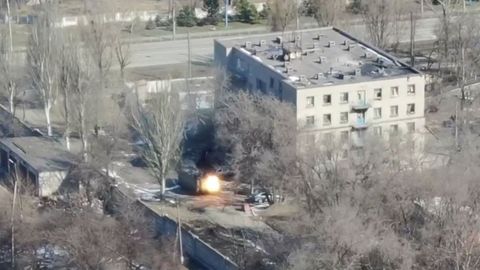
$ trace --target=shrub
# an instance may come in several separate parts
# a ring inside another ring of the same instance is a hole
[[[191,27],[195,26],[197,23],[197,19],[195,15],[195,11],[193,7],[188,6],[184,6],[180,11],[176,19],[178,26]]]
[[[200,26],[208,25],[212,25],[216,26],[218,23],[220,19],[219,20],[219,16],[216,16],[212,17],[206,17],[198,21],[197,25]]]
[[[149,19],[146,24],[145,27],[146,30],[152,30],[156,28],[155,22],[151,19]]]
[[[237,19],[241,22],[253,24],[258,22],[259,17],[255,5],[251,3],[247,0],[239,0],[236,5],[237,11]]]

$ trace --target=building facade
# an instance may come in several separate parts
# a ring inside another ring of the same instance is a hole
[[[414,148],[423,149],[423,135],[425,123],[424,112],[424,98],[425,78],[422,73],[383,51],[369,45],[336,28],[322,28],[305,30],[285,34],[279,33],[221,40],[216,40],[214,46],[215,64],[230,71],[233,86],[275,96],[281,100],[292,103],[295,107],[298,127],[310,140],[318,140],[328,136],[346,142],[348,146],[363,146],[365,136],[371,135],[386,139],[394,135],[412,138],[415,143]]]

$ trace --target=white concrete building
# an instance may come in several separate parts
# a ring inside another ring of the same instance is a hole
[[[370,133],[387,139],[392,134],[414,136],[415,148],[423,148],[423,129],[425,124],[424,111],[424,98],[425,79],[422,73],[383,51],[363,42],[336,28],[307,29],[287,34],[277,33],[219,40],[215,41],[214,56],[216,65],[226,68],[232,75],[233,84],[237,87],[273,95],[284,101],[291,102],[295,107],[299,128],[306,134],[313,134],[317,140],[326,135],[333,135],[343,141],[348,141],[350,146],[362,146],[364,136]]]

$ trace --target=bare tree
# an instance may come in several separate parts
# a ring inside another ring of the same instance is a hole
[[[93,108],[95,110],[100,107],[99,99],[103,93],[103,91],[106,86],[106,81],[108,73],[111,67],[113,55],[113,51],[117,33],[119,31],[106,21],[104,14],[98,14],[90,13],[87,17],[89,21],[88,25],[82,29],[82,39],[90,56],[90,57],[95,64],[94,66],[96,70],[98,84],[94,93],[98,98],[94,100],[95,104]],[[96,118],[96,131],[99,125],[100,124]],[[97,118],[98,118],[98,112],[95,112]],[[127,60],[124,56],[123,60]],[[127,51],[123,50],[124,54]],[[126,64],[127,62],[122,63]]]
[[[324,0],[311,0],[307,2],[308,7],[315,18],[319,26],[329,26],[334,25],[342,18],[342,14],[345,12],[346,6],[346,1]]]
[[[118,35],[115,39],[115,45],[114,47],[115,55],[119,65],[121,78],[124,79],[124,73],[126,66],[130,64],[131,58],[130,44],[124,40],[119,36]]]
[[[392,1],[386,0],[370,0],[366,1],[362,1],[362,14],[364,22],[371,40],[374,45],[381,48],[386,48],[389,42],[389,39],[392,33],[392,16],[393,12],[392,5]]]
[[[456,19],[450,24],[451,29],[455,29],[449,37],[452,50],[449,50],[449,54],[448,59],[453,62],[456,76],[461,92],[461,101],[460,106],[462,111],[464,109],[467,96],[466,95],[466,85],[470,80],[474,80],[478,76],[480,69],[480,59],[479,55],[480,51],[480,44],[479,40],[480,36],[480,31],[478,28],[478,18],[470,14],[465,15]]]
[[[137,98],[137,104],[133,106],[132,121],[132,125],[145,143],[142,149],[143,156],[151,171],[161,186],[161,194],[164,195],[166,188],[166,176],[179,160],[186,119],[181,109],[181,104],[177,93],[164,89],[157,89],[157,93],[154,93],[149,101],[144,107],[138,103],[138,95]]]
[[[17,98],[19,94],[17,85],[18,81],[21,76],[20,71],[16,62],[15,54],[13,54],[8,47],[7,40],[5,39],[5,35],[1,35],[0,46],[0,82],[2,86],[2,91],[7,98],[9,103],[9,109],[11,114],[15,117],[15,109],[17,102]]]
[[[51,110],[57,100],[59,86],[58,83],[59,69],[58,58],[59,44],[58,31],[54,25],[55,21],[54,6],[49,4],[43,4],[39,13],[37,22],[33,26],[29,38],[29,43],[27,51],[30,77],[32,81],[34,89],[38,91],[41,97],[43,104],[46,119],[47,131],[48,136],[52,136]]]
[[[262,177],[280,168],[286,169],[295,155],[292,147],[295,136],[296,126],[293,116],[294,114],[290,105],[279,101],[272,97],[252,94],[241,91],[237,93],[226,92],[217,102],[217,112],[215,116],[216,126],[216,137],[219,143],[233,154],[233,160],[237,177],[242,181],[250,181],[252,192],[256,185],[275,188],[282,190],[290,174],[278,170],[278,174],[286,173],[275,182],[263,180],[259,182],[256,180],[267,179],[261,177],[258,169],[263,172]]]
[[[296,18],[298,12],[298,2],[295,0],[284,0],[286,1],[278,0],[272,0],[268,2],[269,14],[269,22],[272,31],[280,31],[284,32],[290,23]]]
[[[98,98],[93,95],[97,81],[96,74],[94,68],[95,64],[91,58],[86,55],[85,51],[74,43],[69,46],[69,56],[66,60],[65,65],[67,66],[66,70],[67,74],[65,74],[67,83],[65,90],[68,96],[66,113],[68,113],[72,123],[72,126],[76,127],[79,133],[82,145],[82,153],[84,162],[88,161],[89,141],[90,131],[92,127],[94,104]]]

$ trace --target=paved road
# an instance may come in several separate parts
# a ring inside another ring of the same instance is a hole
[[[132,56],[130,68],[186,63],[188,58],[187,40],[183,39],[182,40],[138,43],[131,43]],[[207,62],[211,61],[213,57],[213,41],[216,37],[201,38],[191,39],[192,57],[192,61]],[[416,41],[427,41],[436,39],[435,31],[439,22],[437,18],[428,18],[417,21]],[[364,24],[347,27],[346,31],[363,40],[368,40]],[[409,23],[405,22],[403,26],[403,30],[401,35],[400,42],[409,42]]]

